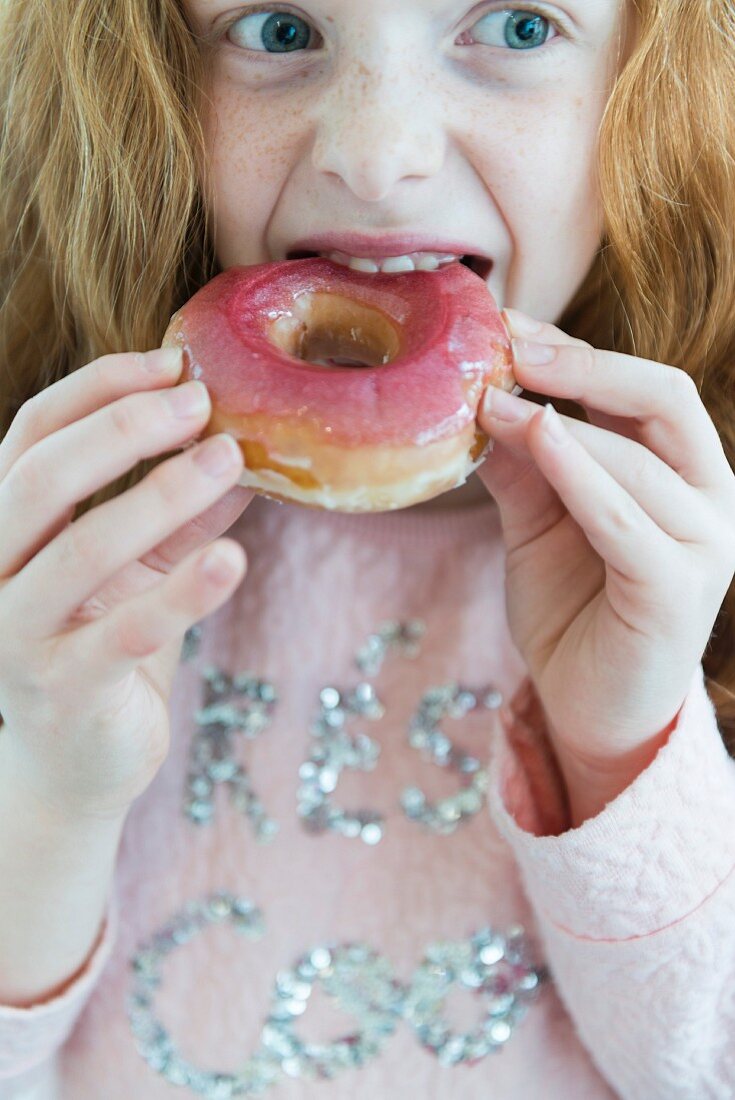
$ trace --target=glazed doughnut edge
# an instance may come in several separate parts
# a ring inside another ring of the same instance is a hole
[[[276,500],[297,502],[308,507],[354,513],[398,510],[432,498],[443,492],[461,486],[492,449],[492,441],[473,424],[453,435],[419,446],[362,446],[349,449],[320,442],[294,422],[288,425],[288,451],[276,442],[266,450],[262,445],[250,443],[242,437],[249,434],[246,420],[228,423],[228,418],[215,410],[205,434],[227,431],[240,445],[246,465],[239,483]]]

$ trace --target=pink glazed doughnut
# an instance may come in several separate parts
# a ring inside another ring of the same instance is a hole
[[[229,268],[208,283],[171,317],[162,345],[182,347],[184,364],[181,382],[198,378],[208,387],[213,413],[201,437],[228,431],[240,445],[246,465],[240,483],[272,498],[341,512],[378,512],[406,508],[461,485],[488,453],[489,441],[476,422],[479,400],[488,384],[510,391],[515,387],[510,342],[497,306],[483,279],[457,261],[433,271],[365,274],[320,257]]]

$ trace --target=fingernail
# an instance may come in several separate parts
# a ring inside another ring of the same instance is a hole
[[[510,328],[521,335],[536,335],[542,330],[543,324],[526,314],[518,310],[508,308],[503,310],[509,322]]]
[[[219,477],[231,471],[238,463],[241,453],[236,441],[228,433],[223,433],[205,441],[197,450],[194,456],[194,462],[210,476]]]
[[[528,417],[529,411],[526,404],[519,399],[496,387],[487,387],[483,401],[483,413],[487,416],[500,420],[510,422],[519,421]]]
[[[546,432],[553,442],[560,444],[568,443],[570,437],[559,415],[551,404],[547,402],[542,417],[542,424]]]
[[[143,366],[146,371],[156,374],[171,373],[181,370],[183,363],[182,349],[168,347],[156,349],[145,354],[143,360]]]
[[[209,407],[209,398],[207,390],[203,383],[199,381],[192,381],[165,392],[164,399],[169,407],[176,417],[183,418],[199,415]]]
[[[515,361],[520,364],[533,366],[550,364],[557,357],[557,348],[551,345],[534,343],[523,340],[511,340]]]

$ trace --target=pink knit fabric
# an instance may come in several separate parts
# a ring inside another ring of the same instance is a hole
[[[131,956],[187,901],[224,888],[251,899],[264,912],[265,936],[255,944],[225,924],[211,927],[166,958],[154,1010],[185,1058],[202,1069],[234,1073],[257,1047],[275,977],[316,944],[360,940],[389,959],[398,980],[408,983],[431,942],[463,939],[483,925],[526,927],[534,962],[552,974],[504,1046],[472,1066],[442,1066],[402,1019],[377,1056],[329,1081],[280,1078],[265,1094],[277,1098],[456,1098],[460,1100],[603,1100],[733,1100],[735,1083],[735,763],[726,755],[699,668],[672,734],[651,765],[612,803],[578,829],[570,829],[564,792],[545,733],[542,710],[509,635],[504,606],[504,546],[495,504],[436,514],[331,515],[257,498],[230,531],[248,551],[249,572],[231,601],[203,622],[200,650],[178,669],[173,699],[170,756],[126,820],[107,919],[84,970],[62,995],[29,1008],[0,1007],[0,1098],[6,1100],[161,1100],[190,1093],[168,1082],[138,1054],[126,1011]],[[250,823],[219,788],[212,823],[195,826],[183,813],[189,753],[207,665],[272,681],[278,695],[271,726],[254,741],[237,741],[256,792],[280,830],[268,846],[257,843]],[[381,754],[374,771],[344,773],[332,798],[340,807],[376,809],[386,820],[381,843],[308,833],[295,811],[299,768],[310,752],[309,727],[325,685],[346,690],[369,678],[386,709],[382,720],[352,724],[380,742]],[[489,763],[488,806],[449,836],[434,835],[404,817],[399,800],[404,786],[417,785],[434,798],[456,789],[456,777],[422,759],[405,734],[422,696],[430,687],[450,683],[500,689],[505,706],[442,724],[448,736]],[[427,629],[417,658],[389,654],[378,675],[365,678],[354,663],[357,651],[382,623],[421,619]],[[355,1027],[317,989],[296,1029],[307,1039],[328,1040]],[[482,998],[456,988],[444,1008],[454,1030],[472,1030],[481,1016]]]

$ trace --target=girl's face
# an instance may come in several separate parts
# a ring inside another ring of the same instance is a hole
[[[490,0],[473,5],[470,0],[304,0],[297,4],[258,3],[235,5],[229,0],[182,0],[192,28],[210,42],[211,84],[203,122],[212,175],[217,256],[222,267],[284,259],[293,249],[320,251],[323,234],[356,233],[369,238],[420,236],[443,252],[447,243],[493,262],[486,280],[500,308],[511,305],[543,320],[557,321],[590,267],[603,230],[594,168],[597,131],[615,77],[629,49],[625,0],[566,0],[522,6]],[[377,251],[388,257],[408,250],[389,246]],[[344,251],[366,257],[357,241]]]

